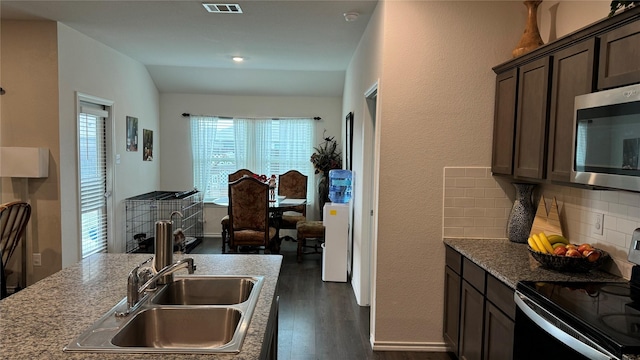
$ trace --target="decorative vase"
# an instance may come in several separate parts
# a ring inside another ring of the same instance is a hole
[[[528,16],[526,26],[523,34],[518,44],[512,52],[514,58],[524,54],[544,44],[540,35],[537,22],[537,8],[543,0],[537,0],[535,1],[523,1],[528,10]]]
[[[515,195],[515,200],[508,219],[507,228],[507,236],[510,241],[518,243],[527,243],[528,239],[535,216],[536,211],[532,197],[535,184],[519,183],[512,183],[516,191]]]
[[[328,196],[329,194],[329,177],[328,172],[322,172],[320,177],[318,181],[318,190],[320,217],[322,221],[323,217],[323,207],[326,202],[330,201]]]

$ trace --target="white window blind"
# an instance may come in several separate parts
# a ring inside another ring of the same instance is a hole
[[[93,104],[81,103],[80,112],[78,121],[79,141],[80,193],[80,203],[82,234],[82,258],[100,252],[107,252],[107,204],[105,195],[106,191],[106,143],[105,120],[108,116],[108,112]]]
[[[203,192],[205,201],[211,201],[218,197],[227,196],[228,188],[228,175],[239,169],[245,168],[259,174],[269,175],[273,174],[277,176],[289,170],[295,169],[308,176],[308,200],[313,199],[312,184],[314,171],[310,158],[313,151],[314,127],[313,119],[307,118],[266,119],[244,118],[230,118],[206,116],[191,116],[191,132],[193,163],[194,186]]]

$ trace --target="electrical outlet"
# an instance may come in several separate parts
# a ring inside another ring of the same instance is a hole
[[[595,235],[603,235],[604,221],[604,214],[600,213],[595,213],[594,216],[594,221],[593,225],[592,232]]]
[[[41,254],[39,253],[33,253],[33,258],[32,256],[33,262],[33,266],[40,266],[42,265],[41,260]]]

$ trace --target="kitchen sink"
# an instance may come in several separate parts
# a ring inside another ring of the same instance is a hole
[[[112,344],[119,347],[184,348],[216,348],[227,344],[232,340],[241,318],[241,311],[231,308],[196,308],[182,309],[161,307],[143,310],[135,315],[111,340]]]
[[[164,305],[225,305],[241,303],[247,301],[257,281],[255,278],[245,277],[217,277],[203,276],[201,277],[192,276],[184,278],[177,278],[171,283],[167,285],[151,299],[152,303]]]
[[[157,290],[144,297],[138,306],[126,316],[115,316],[127,308],[127,298],[123,299],[91,326],[65,347],[64,351],[72,352],[77,351],[115,353],[188,353],[199,354],[222,353],[239,353],[258,299],[264,278],[260,276],[198,276],[176,276],[173,283],[158,286]]]

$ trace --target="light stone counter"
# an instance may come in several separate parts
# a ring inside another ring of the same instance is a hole
[[[201,355],[161,354],[120,354],[77,352],[63,352],[63,348],[126,296],[127,275],[136,265],[149,258],[150,254],[96,254],[29,287],[0,301],[0,359],[125,359],[129,360],[144,359],[215,359],[254,360],[259,358],[280,271],[282,255],[202,255],[194,254],[174,256],[174,261],[186,257],[192,257],[197,268],[194,275],[249,275],[264,276],[264,282],[240,354]],[[186,270],[179,270],[176,275],[187,274]]]
[[[559,272],[545,269],[532,257],[527,249],[527,244],[514,243],[506,239],[454,239],[446,238],[444,242],[492,275],[514,289],[518,281],[590,281],[594,282],[611,281],[627,281],[623,278],[601,271],[595,270],[585,273]]]

